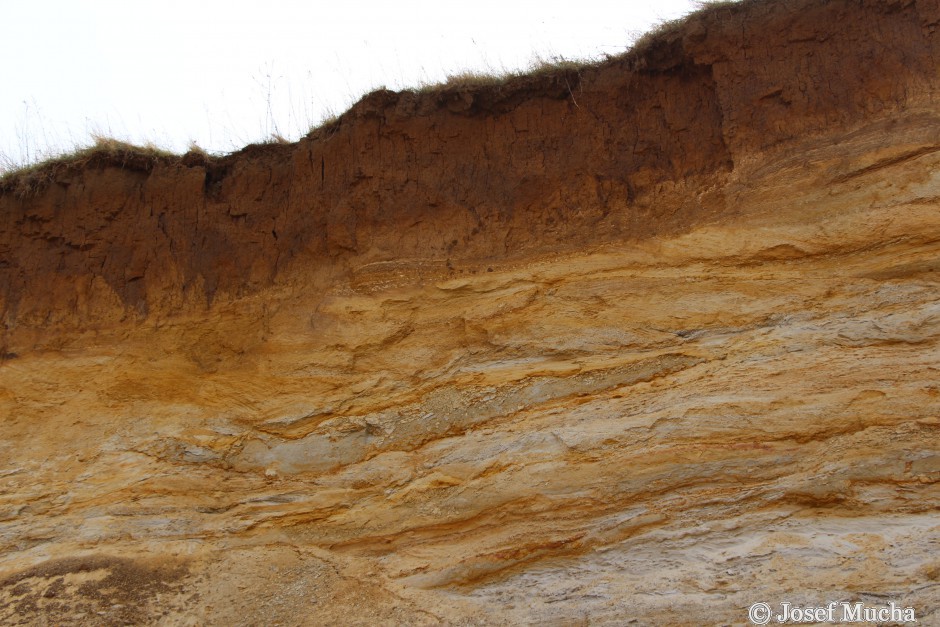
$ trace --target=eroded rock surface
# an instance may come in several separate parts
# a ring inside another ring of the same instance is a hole
[[[295,146],[258,148],[209,164],[155,163],[136,169],[109,164],[62,170],[42,191],[3,191],[4,360],[0,362],[0,621],[11,624],[625,624],[743,624],[751,603],[854,601],[914,606],[922,625],[937,621],[940,607],[940,298],[940,110],[936,105],[940,10],[935,1],[823,2],[805,0],[714,8],[659,37],[644,53],[569,76],[533,78],[503,91],[371,95],[332,128]]]

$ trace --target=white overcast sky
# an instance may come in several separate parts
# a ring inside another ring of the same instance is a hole
[[[182,152],[193,141],[211,152],[228,152],[276,133],[295,140],[331,113],[340,113],[374,87],[401,89],[441,80],[462,71],[500,71],[524,68],[538,57],[592,58],[622,52],[641,34],[661,22],[685,15],[697,6],[693,0],[618,1],[580,0],[505,1],[352,1],[342,2],[174,0],[147,2],[132,0],[5,0],[0,28],[0,164],[22,163],[87,144],[95,133]]]

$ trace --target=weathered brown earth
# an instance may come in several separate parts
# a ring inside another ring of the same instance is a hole
[[[4,320],[0,374],[0,622],[12,624],[627,624],[745,624],[753,602],[809,604],[846,600],[914,606],[922,625],[940,620],[940,298],[940,5],[932,1],[777,0],[711,8],[601,66],[517,79],[505,85],[369,95],[338,121],[295,145],[256,146],[222,159],[101,156],[4,181],[0,195],[0,287]]]

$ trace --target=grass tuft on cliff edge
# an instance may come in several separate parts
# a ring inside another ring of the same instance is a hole
[[[70,153],[51,158],[4,173],[0,178],[0,193],[10,192],[19,197],[29,196],[55,179],[58,174],[71,170],[79,170],[89,166],[109,165],[138,170],[150,170],[158,162],[167,162],[183,159],[180,156],[151,144],[139,146],[112,138],[93,135],[93,145],[79,148]],[[191,150],[189,154],[199,154],[199,151]]]

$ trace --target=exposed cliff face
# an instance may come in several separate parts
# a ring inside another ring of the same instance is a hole
[[[938,618],[940,426],[937,276],[940,247],[940,7],[936,1],[780,1],[711,8],[655,38],[634,54],[583,70],[529,77],[498,86],[368,96],[335,123],[293,146],[255,146],[223,159],[114,157],[51,169],[29,193],[13,179],[0,194],[0,272],[7,358],[0,362],[0,548],[0,616],[4,622],[75,621],[237,624],[549,622],[744,623],[751,602],[817,604],[839,599],[913,605],[922,624]]]
[[[337,122],[296,145],[255,147],[207,164],[200,158],[108,162],[53,173],[51,183],[25,198],[17,197],[14,180],[0,198],[1,312],[9,351],[20,352],[44,337],[27,332],[108,326],[126,317],[191,310],[298,277],[307,285],[325,270],[330,285],[339,270],[373,261],[410,259],[442,265],[514,257],[537,251],[579,250],[590,244],[681,232],[730,211],[721,182],[736,163],[799,138],[851,128],[875,116],[892,116],[916,103],[925,106],[937,101],[937,2],[915,1],[762,2],[713,9],[662,35],[637,52],[582,71],[562,71],[477,89],[452,88],[430,93],[371,93]]]

